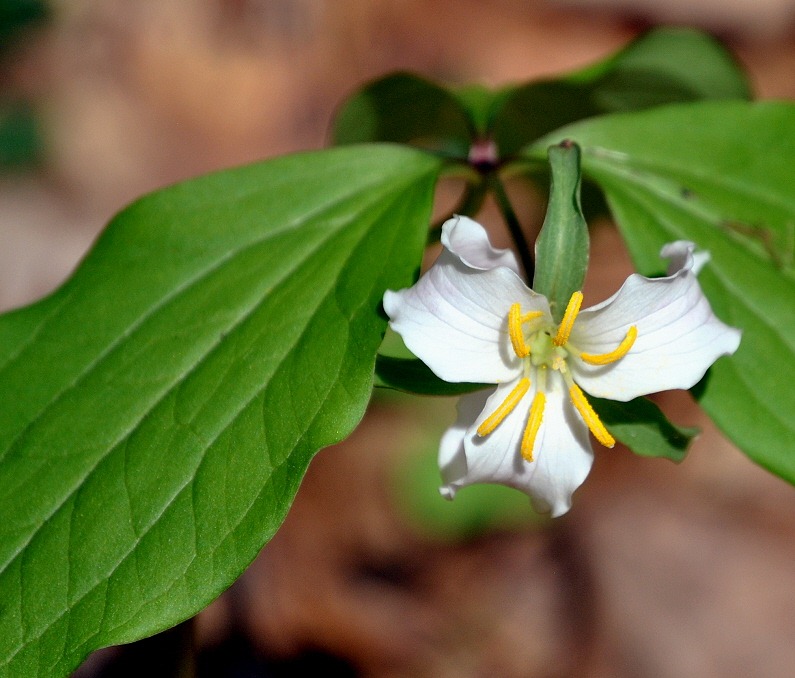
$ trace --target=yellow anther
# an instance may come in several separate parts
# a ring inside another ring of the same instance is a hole
[[[581,359],[587,363],[594,365],[606,365],[617,361],[624,357],[629,351],[633,345],[637,337],[637,328],[633,325],[628,330],[625,337],[617,347],[612,351],[602,354],[591,354],[583,353],[580,355]]]
[[[566,344],[568,340],[576,318],[578,314],[583,300],[583,293],[578,291],[573,293],[569,301],[562,320],[559,326],[558,331],[553,340],[554,346],[562,346]]]
[[[542,422],[546,399],[543,391],[537,391],[533,399],[530,410],[527,423],[525,428],[521,444],[521,455],[529,462],[533,462],[533,450],[536,438]]]
[[[598,441],[606,447],[611,448],[615,445],[615,439],[611,436],[586,398],[582,391],[576,384],[572,384],[569,389],[569,393],[572,403],[580,413],[591,432]]]
[[[522,325],[522,317],[520,303],[513,303],[509,310],[508,319],[508,326],[509,334],[514,351],[519,358],[524,358],[529,355],[531,349],[526,345]]]
[[[482,437],[487,435],[494,431],[501,422],[511,413],[527,392],[530,386],[530,380],[527,378],[522,378],[512,390],[498,408],[480,424],[477,430],[477,434]]]

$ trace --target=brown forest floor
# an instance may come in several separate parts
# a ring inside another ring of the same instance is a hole
[[[675,421],[705,428],[687,460],[680,465],[637,458],[621,448],[598,451],[594,469],[567,517],[547,524],[518,523],[467,538],[439,538],[407,519],[393,477],[407,457],[427,448],[452,414],[450,403],[420,404],[407,400],[379,400],[352,439],[316,457],[285,525],[240,582],[198,618],[193,628],[200,651],[221,647],[235,632],[258,658],[287,659],[308,651],[339,658],[368,676],[671,677],[795,676],[795,490],[752,464],[723,439],[685,396],[666,394],[659,399]],[[412,69],[434,78],[494,85],[565,71],[607,55],[656,19],[642,10],[574,9],[523,0],[439,1],[163,0],[159,3],[81,0],[62,4],[50,26],[22,44],[6,65],[2,82],[36,101],[44,120],[48,155],[40,172],[0,178],[0,308],[23,304],[52,288],[66,275],[113,212],[144,191],[203,172],[295,150],[322,147],[335,105],[362,81],[394,69]],[[772,22],[754,24],[707,14],[700,20],[719,28],[749,71],[760,97],[795,98],[795,32]],[[594,231],[594,257],[585,294],[594,302],[612,293],[631,268],[613,228],[601,223]],[[92,676],[122,651],[96,655],[81,673]],[[538,210],[528,205],[525,218],[538,218]]]

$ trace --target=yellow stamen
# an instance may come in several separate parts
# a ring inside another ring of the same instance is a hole
[[[637,337],[637,328],[633,325],[628,330],[625,337],[617,347],[612,351],[602,354],[591,354],[583,353],[580,355],[581,359],[587,363],[594,365],[606,365],[617,361],[624,357],[629,351],[633,345]]]
[[[499,407],[488,417],[481,423],[477,430],[477,434],[482,437],[487,435],[496,429],[496,428],[513,410],[527,392],[530,386],[530,380],[527,378],[522,378],[508,395]]]
[[[572,403],[580,413],[588,427],[598,441],[606,447],[611,448],[615,445],[615,439],[611,436],[586,398],[582,391],[576,384],[572,384],[569,389],[569,393]]]
[[[533,450],[536,438],[542,422],[546,399],[543,391],[537,391],[533,399],[530,410],[527,423],[525,428],[521,444],[521,455],[529,462],[533,462]]]
[[[576,318],[578,314],[583,300],[583,293],[578,291],[573,293],[569,301],[562,320],[559,326],[558,331],[553,340],[554,346],[562,346],[566,344],[568,340]]]
[[[525,342],[522,326],[522,317],[520,303],[514,303],[510,308],[508,316],[508,326],[509,334],[514,351],[519,358],[524,358],[529,355],[530,351]]]

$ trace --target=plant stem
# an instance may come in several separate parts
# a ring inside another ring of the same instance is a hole
[[[532,252],[500,178],[496,173],[490,173],[488,180],[489,186],[493,192],[498,207],[504,219],[516,247],[525,275],[528,285],[532,285],[534,273],[534,264]]]

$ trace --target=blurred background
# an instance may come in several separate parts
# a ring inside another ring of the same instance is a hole
[[[753,465],[722,438],[684,394],[663,394],[658,400],[676,423],[702,426],[703,432],[682,464],[638,458],[622,448],[598,449],[595,467],[567,516],[554,522],[532,515],[524,495],[501,488],[471,488],[449,504],[438,497],[435,455],[438,437],[454,416],[454,403],[378,393],[362,426],[347,442],[317,454],[284,526],[241,580],[198,617],[153,639],[94,653],[79,676],[286,676],[314,670],[354,676],[674,678],[795,676],[795,489]],[[28,303],[63,281],[112,214],[143,192],[204,172],[327,144],[329,123],[343,98],[369,79],[400,68],[452,83],[503,84],[562,73],[604,57],[650,26],[671,23],[700,26],[724,40],[747,70],[759,98],[795,98],[795,0],[458,0],[137,0],[0,0],[0,310]],[[611,224],[596,223],[585,302],[597,302],[613,292],[632,267]],[[529,199],[521,217],[538,222],[543,210]],[[488,208],[483,219],[496,231],[500,222]]]

